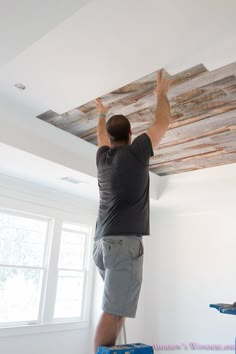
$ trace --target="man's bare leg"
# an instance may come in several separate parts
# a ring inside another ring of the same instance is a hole
[[[103,312],[103,313],[100,318],[97,328],[95,336],[94,345],[95,354],[97,353],[97,350],[99,346],[110,346],[115,345],[116,341],[116,340],[123,325],[125,320],[125,317],[117,316],[109,314],[110,313]]]

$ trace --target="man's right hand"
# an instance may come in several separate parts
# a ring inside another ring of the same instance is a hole
[[[167,93],[172,81],[163,77],[163,70],[159,70],[157,77],[157,87],[153,92],[158,98],[157,106],[155,116],[155,120],[152,125],[147,131],[147,135],[148,135],[150,139],[152,144],[153,150],[156,149],[162,138],[168,128],[170,121],[170,107],[169,102],[167,97]]]

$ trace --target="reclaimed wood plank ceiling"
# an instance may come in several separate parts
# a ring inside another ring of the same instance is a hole
[[[173,79],[173,84],[168,95],[170,100],[171,114],[176,119],[171,124],[150,161],[150,170],[159,175],[167,175],[236,162],[236,62],[213,71],[208,71],[205,66],[201,64],[179,73],[171,77],[165,70],[163,74]],[[153,122],[156,103],[156,97],[152,94],[155,87],[157,71],[140,79],[101,97],[105,105],[111,104],[110,116],[118,113],[126,115],[131,123],[133,137],[145,132]],[[91,101],[70,111],[60,115],[52,111],[48,111],[38,116],[38,118],[79,137],[93,144],[97,144],[96,132],[97,116],[95,101]]]

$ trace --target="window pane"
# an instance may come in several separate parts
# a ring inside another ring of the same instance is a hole
[[[82,309],[83,290],[84,282],[84,273],[73,271],[59,271],[56,304],[54,314],[54,318],[76,317],[80,317]]]
[[[37,266],[42,266],[43,264],[44,249],[47,231],[48,221],[41,220],[8,214],[2,213],[0,211],[0,264],[12,265]]]
[[[60,249],[59,264],[59,268],[74,269],[78,269],[76,270],[82,269],[84,264],[85,250],[85,234],[84,234],[77,232],[78,233],[62,230],[62,233]]]
[[[32,321],[38,319],[38,314],[41,290],[42,282],[43,270],[28,269],[24,269],[4,267],[0,267],[0,322]]]

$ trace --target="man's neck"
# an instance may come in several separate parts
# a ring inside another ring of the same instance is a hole
[[[117,143],[112,143],[111,146],[111,148],[116,148],[126,146],[129,144],[125,142],[115,142]]]

